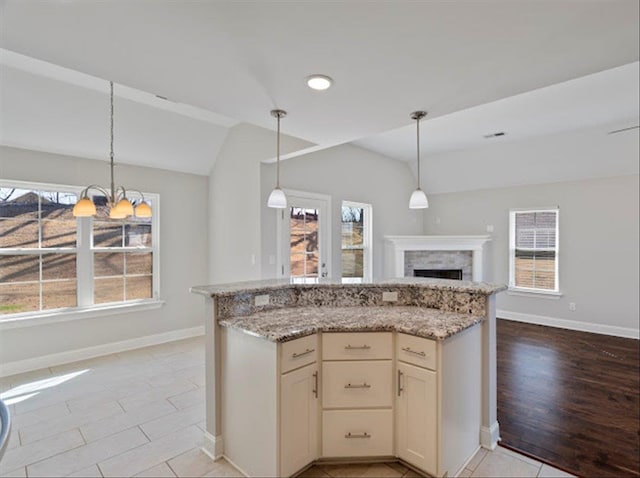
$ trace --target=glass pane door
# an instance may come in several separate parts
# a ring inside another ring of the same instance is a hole
[[[329,254],[328,236],[329,232],[328,204],[326,200],[292,195],[287,195],[289,207],[279,214],[282,241],[282,247],[280,272],[283,277],[289,277],[295,282],[315,282],[320,278],[329,276],[328,258]]]

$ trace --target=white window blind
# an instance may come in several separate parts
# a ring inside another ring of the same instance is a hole
[[[511,288],[529,289],[543,291],[558,291],[558,208],[552,209],[511,211],[510,221],[511,225],[511,265],[510,284]]]

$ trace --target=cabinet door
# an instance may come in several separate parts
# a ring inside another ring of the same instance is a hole
[[[318,457],[318,423],[319,411],[318,388],[318,369],[315,363],[299,369],[282,375],[280,382],[280,431],[280,476],[289,476],[302,468]]]
[[[396,411],[397,455],[404,460],[435,476],[437,472],[437,389],[436,372],[398,362],[397,369]]]

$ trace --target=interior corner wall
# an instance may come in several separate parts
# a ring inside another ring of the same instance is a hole
[[[560,324],[578,322],[584,330],[634,337],[638,337],[639,297],[639,176],[635,174],[615,177],[430,195],[430,207],[425,213],[425,234],[487,234],[487,225],[493,225],[491,280],[507,284],[509,275],[509,209],[516,208],[559,206],[559,283],[562,294],[561,298],[527,297],[500,293],[497,298],[497,308],[525,321],[529,318],[543,324],[547,318]],[[569,303],[575,303],[576,311],[569,311]]]
[[[261,226],[260,161],[275,156],[276,137],[274,131],[243,123],[231,128],[219,153],[209,178],[209,239],[210,243],[209,270],[209,283],[217,283],[256,280],[261,278]],[[281,134],[281,154],[312,145],[302,140]]]
[[[120,313],[101,317],[85,318],[50,324],[0,330],[0,363],[5,364],[65,352],[203,326],[203,305],[201,297],[189,293],[190,286],[207,283],[207,227],[208,215],[206,207],[193,207],[193,205],[206,205],[208,193],[207,177],[126,165],[116,165],[116,179],[123,184],[160,195],[160,298],[167,302],[159,309],[131,313]],[[0,146],[0,178],[5,179],[82,186],[108,180],[109,167],[107,162]]]
[[[375,279],[384,278],[384,235],[421,234],[423,227],[423,212],[408,209],[409,198],[415,187],[415,178],[406,163],[388,158],[353,145],[342,145],[281,162],[281,184],[284,189],[288,189],[323,194],[331,196],[332,211],[331,240],[332,259],[331,268],[333,278],[341,278],[341,201],[352,201],[371,204],[373,212],[373,275]],[[262,164],[262,235],[263,239],[262,270],[264,279],[276,277],[276,266],[274,262],[277,247],[276,228],[276,210],[266,207],[267,198],[274,186],[275,164]]]

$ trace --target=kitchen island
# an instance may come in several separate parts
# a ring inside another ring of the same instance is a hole
[[[224,456],[246,474],[253,476],[290,476],[317,460],[383,460],[398,458],[424,472],[440,476],[456,474],[480,446],[494,448],[499,437],[496,417],[495,370],[495,294],[505,287],[491,284],[427,279],[396,279],[368,284],[344,284],[328,281],[298,285],[282,280],[193,287],[192,292],[206,296],[206,323],[207,431],[205,435],[205,450],[214,457]]]

